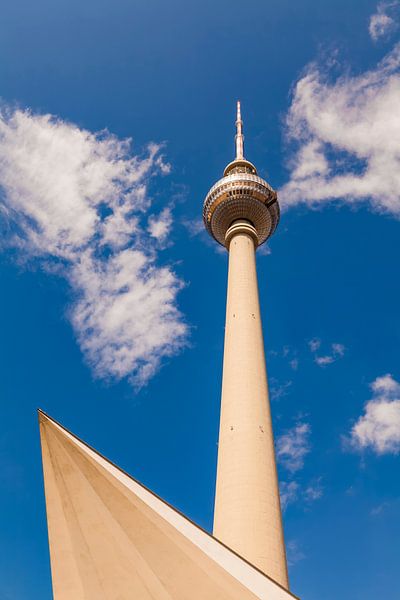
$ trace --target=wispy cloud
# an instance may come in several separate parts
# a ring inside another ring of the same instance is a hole
[[[309,508],[311,504],[323,497],[324,490],[321,483],[321,478],[317,478],[307,485],[301,485],[298,481],[294,480],[289,481],[285,480],[280,482],[280,496],[282,511],[286,511],[290,504],[291,505],[300,502],[303,508]]]
[[[205,229],[205,227],[202,219],[199,218],[195,219],[183,219],[181,223],[185,228],[190,236],[191,237],[197,236],[203,234],[205,239],[208,239],[208,235]]]
[[[300,363],[297,353],[296,349],[288,345],[284,345],[281,349],[277,350],[269,350],[268,355],[274,359],[277,358],[281,358],[285,359],[285,361],[293,371],[297,371]]]
[[[291,481],[289,482],[285,481],[281,481],[279,487],[280,491],[280,495],[281,507],[284,512],[289,505],[295,502],[298,498],[300,486],[296,481]]]
[[[287,550],[287,554],[288,566],[293,566],[299,562],[305,559],[306,557],[304,553],[301,549],[297,541],[293,540],[289,540],[286,545]]]
[[[280,191],[281,204],[287,208],[301,203],[314,207],[333,200],[340,200],[352,204],[363,201],[369,203],[373,210],[400,217],[400,122],[398,109],[400,93],[400,44],[397,44],[389,54],[373,69],[356,76],[349,75],[347,69],[343,67],[343,74],[335,78],[326,64],[311,63],[295,86],[292,103],[287,118],[287,136],[293,151],[289,160],[290,180]]]
[[[343,357],[345,352],[345,348],[343,344],[333,343],[331,346],[331,353],[327,355],[319,356],[315,356],[315,362],[320,366],[325,366],[334,362],[339,359]]]
[[[308,343],[310,349],[313,353],[317,351],[320,348],[321,344],[321,340],[317,338],[312,338]]]
[[[329,352],[321,355],[316,354],[320,349],[322,344],[321,340],[317,338],[314,338],[308,342],[309,349],[314,355],[314,360],[316,364],[322,367],[326,366],[330,364],[343,357],[346,349],[344,345],[340,343],[334,343],[330,344]]]
[[[390,507],[390,503],[386,501],[383,502],[373,507],[370,511],[370,515],[374,517],[381,515]]]
[[[271,401],[279,401],[289,393],[289,390],[292,385],[292,381],[288,381],[281,383],[272,377],[271,381],[270,390]]]
[[[304,466],[304,460],[311,450],[310,436],[311,434],[311,428],[309,424],[304,422],[300,422],[277,437],[276,446],[276,451],[278,463],[286,470],[286,477],[280,481],[280,491],[281,507],[284,512],[290,504],[301,503],[302,508],[307,508],[314,502],[323,496],[323,487],[321,481],[322,477],[315,477],[308,481],[307,483],[299,480],[299,472]]]
[[[311,448],[310,443],[311,426],[307,423],[302,422],[296,424],[294,427],[277,437],[276,446],[277,460],[289,471],[293,473],[303,468],[305,456],[309,453]]]
[[[160,214],[156,215],[150,215],[148,219],[148,233],[154,238],[162,245],[165,243],[170,233],[173,222],[172,212],[170,207],[167,207],[162,210]]]
[[[379,455],[388,454],[400,454],[400,383],[395,380],[390,373],[379,377],[371,384],[372,394],[372,398],[366,403],[363,413],[352,428],[350,436],[350,440],[353,447],[358,450],[370,449]]]
[[[369,31],[371,38],[375,41],[382,38],[386,38],[398,28],[398,20],[400,4],[398,0],[393,1],[383,1],[378,3],[375,13],[371,16],[369,24]]]
[[[167,173],[169,168],[162,158],[159,145],[150,144],[143,156],[132,156],[130,140],[121,140],[106,131],[95,134],[49,115],[36,115],[28,111],[3,109],[0,113],[0,182],[1,194],[0,215],[3,228],[3,245],[16,248],[20,258],[36,259],[66,278],[71,287],[74,300],[68,313],[86,359],[97,376],[118,379],[127,377],[136,385],[143,385],[158,369],[163,358],[179,351],[185,343],[187,327],[177,307],[176,298],[183,283],[169,266],[159,264],[159,241],[165,242],[171,223],[170,209],[165,209],[158,218],[148,215],[152,208],[148,185],[157,173]]]
[[[323,496],[323,487],[321,483],[321,478],[318,478],[312,482],[305,488],[304,493],[304,497],[307,502],[312,502],[319,499]]]
[[[270,246],[266,243],[265,243],[258,247],[257,251],[257,255],[260,256],[267,256],[271,254],[272,252]]]

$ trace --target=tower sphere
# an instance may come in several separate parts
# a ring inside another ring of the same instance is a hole
[[[227,245],[226,232],[235,221],[242,220],[250,221],[257,233],[257,245],[261,245],[270,237],[277,227],[280,213],[277,198],[277,194],[267,182],[258,176],[255,166],[243,157],[243,140],[242,125],[240,106],[240,102],[237,102],[237,110],[236,159],[227,166],[224,171],[224,175],[209,191],[205,199],[203,209],[203,219],[207,230],[216,241],[223,245]]]

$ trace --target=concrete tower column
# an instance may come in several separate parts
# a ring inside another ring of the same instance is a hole
[[[260,313],[255,255],[257,232],[247,220],[236,221],[226,232],[226,243],[229,253],[229,263],[222,392],[214,524],[214,535],[239,554],[287,588],[288,581],[276,466],[266,373],[262,326]]]

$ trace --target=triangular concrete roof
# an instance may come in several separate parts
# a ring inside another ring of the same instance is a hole
[[[294,596],[193,523],[45,414],[39,411],[53,590],[55,600],[292,600]]]

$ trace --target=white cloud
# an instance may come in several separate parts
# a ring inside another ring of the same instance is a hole
[[[315,501],[321,498],[323,494],[323,488],[321,484],[321,478],[314,478],[307,483],[296,481],[293,475],[303,468],[305,456],[310,452],[311,448],[310,440],[311,428],[309,423],[296,423],[296,425],[278,437],[276,443],[276,453],[278,462],[290,473],[288,480],[281,480],[279,485],[282,511],[285,511],[289,505],[299,502],[303,508],[308,506]]]
[[[330,79],[328,66],[311,63],[295,87],[292,103],[287,118],[287,136],[294,146],[294,152],[289,163],[290,180],[280,191],[280,202],[285,208],[302,203],[311,206],[317,206],[333,200],[340,200],[351,204],[368,201],[374,210],[400,216],[400,43],[374,69],[355,76],[344,74],[335,80]]]
[[[326,366],[330,364],[343,357],[346,349],[344,345],[339,343],[332,343],[329,354],[318,356],[316,355],[314,358],[315,363],[322,367]],[[320,349],[321,345],[321,340],[315,338],[309,342],[309,347],[312,353],[314,354]]]
[[[315,352],[320,348],[321,344],[321,340],[317,338],[314,338],[308,342],[309,347],[311,351],[311,352]]]
[[[398,14],[399,2],[397,1],[383,1],[378,3],[376,11],[370,18],[369,27],[369,31],[371,38],[375,41],[381,38],[386,37],[398,27],[398,23],[396,21],[396,17]]]
[[[277,401],[286,396],[289,392],[289,390],[292,385],[292,381],[287,381],[283,383],[279,383],[279,381],[274,378],[271,379],[270,391],[271,401]]]
[[[166,207],[159,215],[151,215],[148,220],[148,230],[149,234],[162,244],[166,239],[170,233],[173,221],[171,209],[170,207]]]
[[[323,488],[321,484],[321,480],[320,478],[315,481],[311,483],[305,488],[304,493],[304,497],[307,502],[312,502],[321,498],[323,494]]]
[[[374,507],[370,510],[370,515],[374,517],[375,517],[382,514],[383,513],[389,508],[390,504],[389,502],[385,501],[380,504]]]
[[[332,350],[334,355],[338,357],[343,357],[343,356],[345,352],[345,347],[343,344],[337,343],[333,343],[332,346]]]
[[[371,384],[371,388],[376,395],[388,396],[389,397],[392,395],[397,395],[400,390],[400,385],[390,374],[386,374],[386,375],[379,377]]]
[[[320,499],[323,495],[323,488],[321,484],[320,478],[319,478],[305,486],[300,485],[298,481],[293,480],[289,481],[281,481],[279,486],[282,511],[286,511],[289,505],[299,502],[303,508],[308,508],[314,502]]]
[[[257,252],[258,256],[267,256],[271,254],[272,252],[270,246],[266,243],[265,243],[258,247]]]
[[[277,460],[289,471],[293,473],[303,468],[305,456],[310,452],[310,443],[309,439],[311,431],[311,426],[307,423],[298,423],[292,428],[288,430],[277,438],[276,445]]]
[[[300,362],[297,355],[297,350],[290,346],[285,344],[279,351],[275,350],[270,350],[268,353],[271,357],[276,358],[281,358],[286,359],[285,361],[293,371],[297,371],[299,366]],[[271,379],[273,395],[274,395],[274,399],[278,399],[280,395],[287,395],[285,394],[280,394],[280,390],[281,386],[276,379]],[[292,382],[288,382],[282,385],[286,387],[286,388],[290,386]],[[284,388],[282,388],[281,392],[285,392]]]
[[[359,418],[351,430],[351,443],[357,450],[371,449],[379,455],[388,454],[396,454],[400,453],[400,383],[395,380],[390,374],[378,378],[370,385],[374,396],[365,404],[364,413]]]
[[[335,358],[331,355],[326,355],[324,356],[319,356],[315,358],[315,362],[320,366],[325,366],[334,362]]]
[[[279,485],[280,493],[280,498],[282,511],[285,511],[289,505],[295,502],[298,498],[299,491],[300,487],[298,483],[294,481],[289,482],[283,481]]]
[[[385,36],[393,27],[395,24],[394,20],[386,14],[378,12],[371,16],[369,27],[369,31],[372,39],[375,41],[380,38]],[[380,5],[378,5],[379,10]]]
[[[300,548],[298,542],[294,540],[289,540],[286,545],[287,553],[287,560],[289,566],[293,566],[297,563],[306,558],[305,554]]]
[[[198,218],[199,219],[183,219],[181,222],[187,231],[191,238],[192,237],[202,234],[206,234],[204,223],[202,219]],[[209,239],[207,234],[207,239]]]
[[[64,276],[71,286],[74,299],[69,314],[85,357],[98,376],[112,378],[128,377],[137,385],[143,385],[158,368],[163,357],[177,353],[185,342],[187,328],[176,304],[176,295],[183,284],[169,266],[160,266],[157,241],[168,236],[170,214],[166,208],[161,214],[162,225],[152,216],[146,226],[146,216],[151,206],[147,186],[157,172],[167,173],[169,168],[162,160],[159,146],[150,144],[144,157],[131,155],[130,140],[120,140],[106,131],[95,134],[48,115],[34,115],[28,111],[3,109],[0,113],[0,183],[1,193],[0,214],[5,238],[2,245],[18,248],[20,259],[34,257]]]

